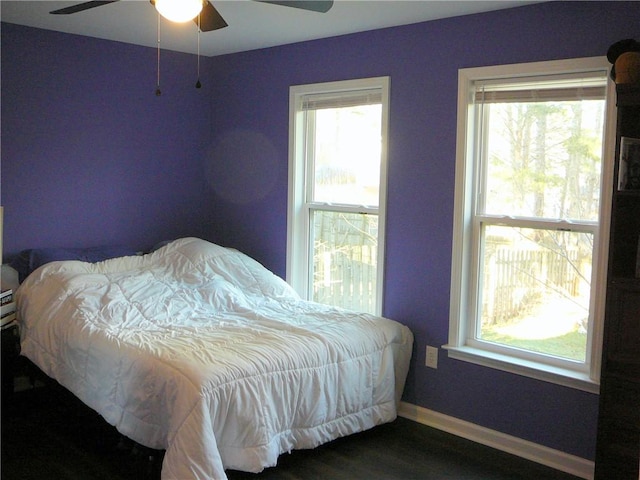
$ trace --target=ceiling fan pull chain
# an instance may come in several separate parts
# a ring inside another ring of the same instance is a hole
[[[155,93],[156,97],[161,95],[160,82],[160,14],[158,13],[157,36],[157,85]]]
[[[197,81],[194,87],[198,89],[202,87],[202,85],[200,81],[200,45],[201,23],[201,15],[199,12],[198,16],[197,37]]]

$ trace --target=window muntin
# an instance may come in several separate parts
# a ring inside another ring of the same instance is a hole
[[[382,272],[384,245],[384,210],[386,191],[386,129],[388,110],[388,77],[291,87],[291,131],[290,186],[287,269],[287,279],[304,298],[351,309],[374,313],[381,313]]]
[[[583,61],[555,62],[462,70],[460,77],[460,116],[457,179],[449,350],[450,356],[583,388],[584,382],[566,382],[565,375],[592,383],[598,376],[599,335],[604,294],[601,287],[604,267],[597,257],[603,252],[600,227],[602,203],[610,187],[601,181],[606,168],[602,159],[606,107],[607,67],[598,58]]]

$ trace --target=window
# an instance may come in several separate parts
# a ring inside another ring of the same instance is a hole
[[[302,297],[313,301],[365,312],[381,314],[384,243],[384,208],[386,201],[386,139],[389,78],[376,78],[296,86],[290,88],[290,143],[287,280]]]
[[[459,72],[459,113],[449,345],[449,356],[590,391],[597,391],[604,298],[604,278],[606,267],[606,227],[610,208],[611,161],[604,161],[603,152],[613,152],[605,136],[611,90],[606,59],[601,58],[464,69]]]

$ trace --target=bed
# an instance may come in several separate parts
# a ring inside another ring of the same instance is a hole
[[[410,330],[396,321],[301,300],[288,284],[243,253],[196,238],[184,238],[171,242],[149,254],[118,257],[93,263],[75,260],[47,262],[28,275],[17,290],[22,354],[100,414],[122,434],[149,448],[165,450],[162,466],[162,479],[226,479],[225,469],[258,472],[277,463],[278,455],[296,449],[305,449],[394,420],[408,370],[413,341]]]

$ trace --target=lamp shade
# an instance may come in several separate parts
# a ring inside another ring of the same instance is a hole
[[[203,4],[202,0],[155,0],[155,6],[157,10],[162,16],[171,21],[180,23],[189,21],[196,17],[203,8]]]

